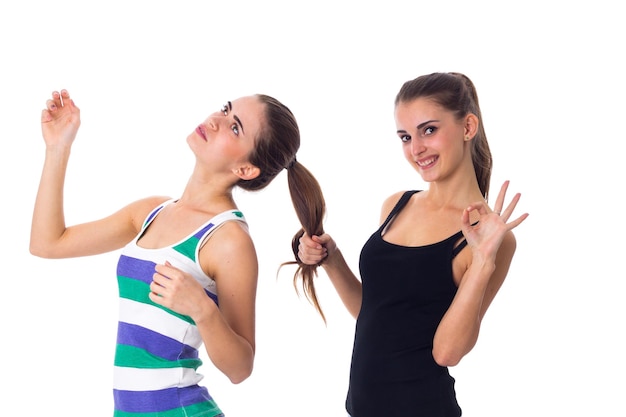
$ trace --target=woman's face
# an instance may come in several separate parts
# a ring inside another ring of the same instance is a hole
[[[255,96],[246,96],[224,104],[222,108],[212,114],[188,136],[187,141],[197,158],[215,169],[230,170],[234,169],[238,166],[248,164],[248,158],[255,146],[255,141],[265,122],[265,105]]]
[[[428,98],[419,98],[408,102],[401,102],[396,106],[395,115],[397,134],[401,140],[405,157],[410,164],[422,177],[424,181],[430,182],[440,180],[451,174],[462,162],[467,152],[464,145],[465,126],[463,122],[456,119],[454,114]]]

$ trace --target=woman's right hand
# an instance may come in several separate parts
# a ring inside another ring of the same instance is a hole
[[[63,145],[70,146],[72,143],[80,126],[80,109],[75,105],[68,92],[64,89],[59,92],[55,90],[52,94],[52,99],[46,100],[46,109],[42,110],[41,119],[43,137],[47,146],[52,146]]]
[[[298,250],[298,257],[303,264],[314,265],[321,264],[326,259],[328,255],[334,253],[336,250],[336,245],[331,236],[326,233],[320,236],[308,236],[306,233],[300,238]]]

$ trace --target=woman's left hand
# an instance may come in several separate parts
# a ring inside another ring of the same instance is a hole
[[[515,219],[508,222],[521,196],[520,192],[516,194],[508,205],[503,211],[505,197],[510,181],[505,181],[502,186],[495,203],[493,211],[491,211],[485,202],[477,202],[472,204],[465,209],[462,215],[462,230],[465,237],[475,256],[480,254],[486,259],[490,258],[495,259],[496,254],[504,238],[505,234],[519,225],[528,217],[528,213],[524,213]],[[479,212],[480,217],[478,222],[474,226],[470,222],[470,213],[475,210]]]

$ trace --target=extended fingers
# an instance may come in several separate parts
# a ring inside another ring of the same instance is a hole
[[[518,203],[521,197],[521,193],[517,193],[507,207],[503,214],[503,218],[506,223],[512,214]],[[508,225],[510,230],[516,227],[520,224],[528,217],[528,213],[524,213],[512,221],[507,223],[507,227]]]
[[[513,212],[521,196],[521,194],[520,193],[516,193],[513,197],[511,201],[506,208],[501,214],[505,222],[506,222]]]
[[[516,227],[524,221],[528,217],[528,213],[524,213],[515,219],[509,222],[509,219],[513,213],[521,197],[521,193],[516,193],[511,200],[511,201],[503,211],[504,202],[509,183],[509,181],[505,181],[501,188],[497,198],[496,203],[494,207],[494,211],[500,215],[502,219],[506,224],[508,229],[510,230]]]
[[[500,190],[496,199],[496,202],[493,211],[501,215],[504,204],[504,202],[507,190],[509,185],[509,181],[507,179],[502,185]]]
[[[520,193],[516,193],[513,197],[510,203],[504,209],[504,203],[509,184],[509,182],[507,179],[502,185],[494,206],[494,211],[502,217],[505,222],[509,219],[516,207],[521,195]],[[526,214],[519,217],[524,217],[521,219],[515,219],[522,221],[528,215]]]
[[[520,224],[527,218],[529,214],[528,213],[524,213],[516,219],[510,222],[506,223],[510,230],[516,227]]]

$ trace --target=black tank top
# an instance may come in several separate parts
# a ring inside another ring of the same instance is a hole
[[[383,240],[382,234],[389,223],[417,191],[406,191],[382,225],[369,239],[362,248],[359,265],[363,289],[362,307],[357,319],[346,407],[351,417],[459,417],[462,411],[457,404],[453,378],[449,374],[447,368],[439,366],[432,357],[433,339],[438,324],[454,298],[457,288],[453,280],[452,259],[467,245],[460,231],[440,242],[420,247],[407,247],[393,244]]]

